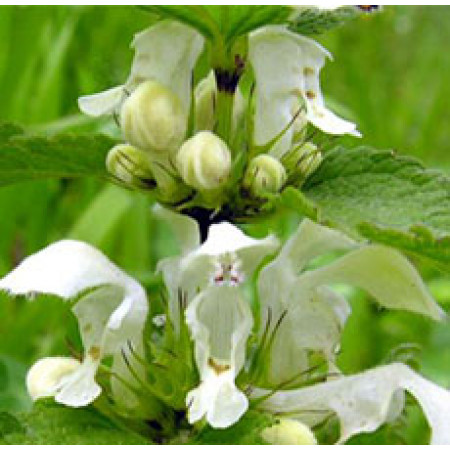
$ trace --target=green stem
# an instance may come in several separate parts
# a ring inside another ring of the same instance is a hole
[[[233,104],[234,96],[232,93],[225,91],[218,91],[217,96],[217,104],[216,102],[217,113],[216,117],[217,121],[216,129],[215,130],[218,136],[222,138],[228,145],[231,140],[232,126]],[[233,148],[229,150],[233,152]]]

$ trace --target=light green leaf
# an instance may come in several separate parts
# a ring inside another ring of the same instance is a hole
[[[417,160],[387,151],[379,151],[366,147],[361,147],[349,150],[342,147],[337,147],[328,153],[318,170],[308,179],[303,187],[303,193],[319,207],[319,220],[341,229],[351,235],[367,238],[373,241],[429,257],[445,264],[450,264],[450,179],[437,171],[425,169]]]
[[[62,134],[51,137],[35,136],[26,135],[20,128],[10,124],[0,124],[0,186],[22,181],[45,178],[70,178],[86,176],[108,177],[105,165],[106,154],[115,142],[109,137],[99,134],[84,135],[68,134]]]
[[[102,247],[110,235],[115,231],[118,224],[129,211],[133,203],[134,197],[126,190],[112,185],[106,187],[100,192],[74,225],[69,234],[69,238],[81,240],[97,247]]]
[[[56,404],[49,400],[43,400],[36,403],[31,413],[25,413],[19,414],[15,417],[9,414],[0,414],[0,444],[56,445],[69,444],[73,445],[104,444],[151,444],[149,440],[124,427],[120,428],[93,408],[83,408],[77,409],[64,407]]]
[[[231,427],[224,429],[214,429],[209,426],[204,427],[200,432],[189,444],[198,445],[222,445],[226,444],[243,445],[251,445],[266,444],[261,435],[262,430],[269,426],[273,425],[276,421],[275,417],[268,414],[262,413],[255,411],[249,411],[243,416],[241,420]]]
[[[289,29],[294,32],[305,35],[309,35],[320,34],[342,25],[351,20],[356,18],[361,13],[355,6],[344,6],[333,10],[329,10],[310,7],[297,7],[297,13],[290,21]]]

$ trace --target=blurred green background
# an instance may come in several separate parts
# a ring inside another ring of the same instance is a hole
[[[417,156],[428,166],[450,171],[450,154],[448,143],[450,76],[450,7],[385,7],[382,13],[362,18],[317,39],[333,53],[335,61],[323,70],[322,88],[334,109],[357,122],[364,136],[361,141],[345,138],[348,145],[365,143],[381,148],[393,148],[402,153]],[[0,7],[0,120],[17,122],[38,133],[78,130],[98,130],[116,132],[111,121],[90,121],[78,113],[76,101],[79,95],[96,92],[123,82],[127,76],[132,54],[129,47],[133,34],[149,25],[149,16],[143,11],[129,7],[18,7]],[[153,272],[157,259],[176,250],[167,228],[151,219],[148,198],[91,180],[61,181],[51,180],[20,184],[0,189],[0,277],[12,268],[25,256],[58,239],[72,237],[92,243],[108,254],[114,261],[151,288]],[[450,327],[446,324],[435,324],[412,314],[379,310],[358,291],[352,294],[353,314],[344,333],[340,365],[347,372],[354,372],[391,359],[412,358],[422,373],[442,385],[450,387]],[[20,410],[31,407],[23,386],[27,366],[41,356],[68,352],[67,337],[73,334],[74,326],[65,308],[50,298],[32,304],[19,300],[14,302],[0,298],[0,409]],[[448,275],[425,261],[415,260],[434,295],[446,310],[450,310],[450,283]],[[293,217],[282,218],[264,226],[281,229],[286,235],[292,228]],[[411,439],[420,441],[425,433],[420,417],[411,432]]]

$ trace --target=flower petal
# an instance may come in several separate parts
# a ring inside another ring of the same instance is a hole
[[[197,221],[183,214],[176,213],[157,204],[153,208],[152,210],[156,217],[162,220],[164,220],[171,229],[180,247],[182,255],[187,253],[195,250],[200,244],[200,230]]]
[[[148,309],[146,294],[141,286],[118,268],[96,249],[82,242],[67,240],[58,242],[25,259],[18,267],[0,281],[0,288],[8,291],[14,295],[29,294],[37,292],[56,295],[66,300],[82,295],[73,307],[73,311],[78,320],[80,332],[85,350],[84,360],[79,369],[64,380],[64,385],[60,387],[55,399],[70,406],[83,406],[91,402],[99,395],[101,390],[95,381],[95,375],[102,358],[112,354],[113,360],[122,358],[122,349],[130,344],[141,349],[142,335]]]
[[[308,121],[325,132],[338,135],[347,133],[359,136],[355,125],[338,117],[330,111],[325,108],[320,88],[319,75],[327,57],[331,57],[328,51],[314,41],[310,39],[291,32],[282,26],[268,26],[251,33],[249,41],[249,59],[252,65],[256,81],[256,88],[255,92],[256,100],[255,111],[254,140],[256,145],[265,145],[273,139],[287,127],[300,107],[299,97],[302,97],[306,105]],[[294,129],[292,125],[273,146],[270,153],[274,156],[280,157],[288,151],[292,144]]]
[[[443,388],[421,377],[405,365],[398,363],[373,369],[357,375],[343,377],[339,379],[292,391],[281,391],[275,394],[263,403],[263,408],[277,413],[287,413],[304,421],[308,418],[308,410],[336,411],[341,423],[341,435],[339,440],[340,444],[354,435],[363,432],[372,432],[388,420],[392,420],[392,411],[391,404],[399,390],[406,390],[416,398],[423,410],[430,426],[432,434],[431,439],[431,444],[450,444],[450,429],[447,424],[450,416],[450,392]]]
[[[394,309],[402,309],[426,315],[438,320],[443,318],[443,312],[431,296],[417,271],[411,263],[396,250],[378,245],[368,245],[347,254],[328,265],[302,274],[297,280],[295,290],[306,292],[320,286],[335,283],[345,283],[364,289],[383,306]]]
[[[296,93],[301,86],[301,72],[300,68],[302,56],[301,49],[295,40],[290,38],[290,34],[283,27],[273,26],[263,28],[255,32],[251,33],[249,41],[249,57],[256,79],[255,99],[254,142],[258,146],[267,144],[284,129],[289,125],[299,101]],[[294,127],[290,127],[272,148],[271,154],[279,158],[291,148]]]
[[[114,113],[119,107],[126,97],[125,87],[121,85],[96,94],[78,97],[78,105],[81,111],[87,115],[94,117],[98,117],[104,115]]]
[[[201,292],[193,301],[186,310],[186,321],[190,329],[195,348],[195,359],[200,375],[200,385],[188,394],[187,401],[189,408],[189,419],[191,423],[200,420],[204,415],[212,427],[221,428],[227,427],[238,421],[248,407],[248,399],[235,386],[234,379],[243,367],[245,360],[246,343],[251,331],[253,323],[251,310],[241,297],[239,289],[235,287],[225,286],[212,286]]]
[[[210,225],[208,236],[205,242],[187,257],[183,264],[186,268],[190,265],[197,266],[195,270],[198,271],[200,266],[207,267],[209,261],[210,268],[209,271],[211,276],[211,265],[214,269],[214,263],[219,257],[229,255],[236,255],[240,263],[240,268],[243,274],[247,277],[251,275],[261,262],[264,257],[274,252],[278,247],[278,241],[276,237],[271,235],[263,239],[255,239],[248,236],[237,227],[227,222]]]
[[[142,81],[150,79],[157,81],[172,90],[178,96],[187,115],[191,98],[191,84],[192,72],[204,45],[204,38],[192,28],[175,21],[165,21],[156,24],[137,34],[131,44],[136,53],[131,68],[131,73],[126,85],[131,91]]]
[[[346,134],[350,134],[356,137],[361,137],[361,135],[356,129],[356,125],[339,117],[325,107],[323,96],[320,87],[320,71],[324,65],[327,56],[330,56],[328,52],[311,39],[299,36],[302,41],[302,46],[304,50],[303,69],[303,80],[304,84],[301,93],[306,105],[307,113],[306,117],[309,122],[326,133],[339,135]]]

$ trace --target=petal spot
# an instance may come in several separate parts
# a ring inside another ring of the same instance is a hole
[[[89,349],[88,353],[90,357],[94,360],[98,360],[100,359],[101,351],[99,347],[97,346],[93,346]]]
[[[230,365],[228,364],[221,364],[217,362],[211,357],[209,357],[208,361],[208,365],[214,370],[217,375],[219,375],[229,370],[230,369]]]

